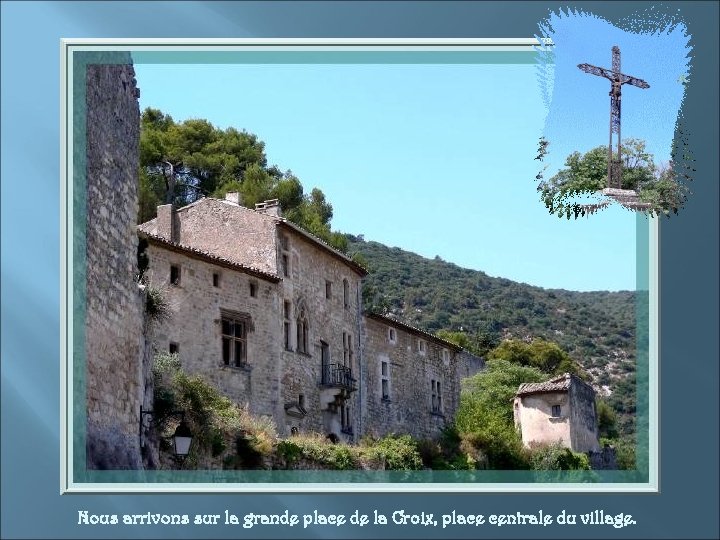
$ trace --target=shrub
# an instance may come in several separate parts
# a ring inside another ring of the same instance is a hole
[[[316,434],[301,435],[279,441],[277,448],[278,456],[284,459],[288,468],[302,459],[315,462],[320,466],[338,470],[354,469],[357,465],[357,450],[345,444],[333,444],[325,438]]]
[[[590,470],[590,464],[588,456],[583,453],[576,453],[558,443],[551,444],[532,445],[528,452],[529,456],[529,462],[533,470],[547,471],[548,470]]]
[[[170,317],[171,312],[170,305],[162,290],[158,288],[148,286],[146,290],[146,295],[145,310],[150,321],[156,322],[166,320]]]
[[[418,449],[425,467],[435,470],[474,470],[487,468],[487,457],[480,449],[475,447],[470,441],[461,437],[453,426],[449,426],[444,429],[439,440],[423,440],[418,442]]]
[[[625,470],[633,470],[637,468],[636,457],[636,448],[634,440],[626,438],[610,441],[608,443],[615,447],[616,457],[616,462],[618,469]]]
[[[200,376],[189,376],[181,368],[177,354],[163,353],[156,355],[153,370],[155,387],[154,396],[154,416],[159,436],[168,438],[179,422],[176,412],[181,411],[193,434],[193,442],[188,460],[190,465],[218,458],[223,466],[235,468],[241,465],[245,467],[260,465],[262,456],[272,454],[277,438],[275,427],[271,419],[254,417],[248,410],[235,404]]]
[[[369,443],[365,440],[365,446],[362,453],[368,458],[383,464],[386,470],[419,470],[423,468],[423,461],[419,452],[417,442],[409,435],[390,435],[380,439]]]

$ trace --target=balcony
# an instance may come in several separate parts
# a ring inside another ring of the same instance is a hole
[[[339,388],[351,392],[356,390],[356,381],[352,376],[352,370],[345,366],[338,364],[329,364],[322,366],[320,386],[328,388]]]

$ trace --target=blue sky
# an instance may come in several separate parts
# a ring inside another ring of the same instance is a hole
[[[317,185],[334,206],[333,228],[431,257],[438,256],[464,267],[543,287],[577,290],[626,290],[635,288],[635,216],[630,211],[613,207],[590,218],[570,221],[549,215],[535,191],[537,141],[544,132],[551,141],[548,174],[556,172],[569,152],[606,144],[609,82],[580,72],[575,66],[581,61],[609,67],[611,46],[617,43],[623,51],[623,71],[650,81],[651,90],[632,89],[623,93],[623,135],[645,138],[653,151],[666,160],[682,93],[675,71],[662,80],[657,74],[666,68],[667,51],[649,55],[663,37],[636,38],[595,20],[580,20],[583,29],[558,19],[553,25],[556,44],[554,96],[548,109],[542,98],[536,66],[491,64],[311,65],[136,65],[141,107],[156,107],[177,119],[204,118],[221,128],[232,126],[257,134],[265,143],[269,163],[295,172],[308,191]],[[675,50],[679,40],[675,36],[668,47]]]

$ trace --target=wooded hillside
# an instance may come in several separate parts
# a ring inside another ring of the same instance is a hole
[[[558,343],[591,377],[591,382],[619,415],[619,427],[622,433],[634,433],[635,393],[635,292],[579,292],[556,289],[545,289],[490,276],[480,271],[465,269],[439,258],[429,259],[408,251],[348,235],[348,251],[369,267],[370,275],[365,278],[365,308],[396,316],[409,323],[434,333],[444,330],[466,333],[473,347],[484,353],[508,338],[530,341],[538,337]]]

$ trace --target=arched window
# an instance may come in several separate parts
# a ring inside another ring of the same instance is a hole
[[[299,311],[296,324],[297,334],[297,352],[308,354],[309,353],[308,342],[308,324],[306,311],[303,306]]]

